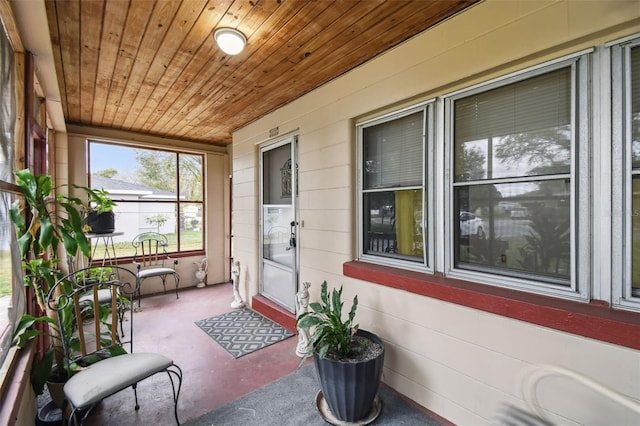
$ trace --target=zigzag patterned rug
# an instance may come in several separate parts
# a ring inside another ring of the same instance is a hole
[[[200,328],[219,344],[236,359],[240,357],[293,336],[293,333],[250,309],[239,309],[224,314],[194,322]]]

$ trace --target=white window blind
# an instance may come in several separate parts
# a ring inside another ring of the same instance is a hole
[[[567,67],[508,85],[472,95],[455,101],[454,148],[456,181],[510,177],[559,173],[568,173],[570,166],[571,81],[571,68]]]
[[[420,111],[400,118],[363,129],[364,181],[363,190],[397,187],[416,186],[422,185],[423,167],[422,137],[423,133],[423,121],[424,113]]]

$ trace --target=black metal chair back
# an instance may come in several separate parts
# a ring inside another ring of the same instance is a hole
[[[105,398],[128,387],[133,387],[135,398],[135,409],[139,409],[136,383],[159,372],[166,372],[170,378],[174,401],[174,416],[178,424],[177,404],[182,382],[182,371],[168,356],[155,353],[133,353],[133,333],[134,295],[139,292],[140,280],[137,274],[120,266],[85,267],[61,277],[49,291],[47,301],[50,314],[56,316],[57,327],[50,327],[53,345],[63,346],[64,368],[71,376],[64,386],[65,401],[72,407],[70,424],[85,424],[93,408]],[[128,333],[125,341],[121,321],[124,310],[128,312]],[[117,333],[119,320],[122,333]]]
[[[167,251],[168,243],[167,237],[162,234],[154,232],[145,232],[134,237],[132,244],[135,250],[133,261],[138,270],[137,275],[141,285],[146,278],[159,277],[162,283],[164,292],[166,293],[166,280],[168,276],[172,276],[175,284],[176,298],[179,298],[178,290],[180,277],[176,269],[179,260],[171,258]],[[140,307],[140,289],[138,289],[138,307]]]

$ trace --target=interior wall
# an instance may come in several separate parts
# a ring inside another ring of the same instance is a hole
[[[225,148],[205,146],[182,141],[174,141],[100,129],[80,128],[71,126],[69,134],[57,133],[55,148],[56,154],[57,178],[59,183],[71,183],[86,186],[88,182],[86,159],[86,139],[93,138],[107,142],[138,143],[144,146],[162,147],[170,149],[181,148],[205,153],[206,180],[205,185],[206,225],[205,238],[205,248],[208,267],[207,284],[216,284],[230,282],[230,244],[229,195],[230,187],[228,157]],[[193,262],[201,260],[202,256],[179,257],[177,268],[180,278],[180,288],[192,287],[198,284],[194,274],[198,267]],[[146,281],[141,294],[150,294],[162,292],[163,288],[160,279]],[[166,291],[172,290],[170,282]]]
[[[205,185],[207,220],[206,225],[205,244],[208,267],[207,284],[215,284],[230,281],[230,212],[230,195],[229,162],[228,155],[206,154],[206,181]]]
[[[556,1],[509,2],[488,0],[481,3],[240,130],[233,134],[233,200],[234,258],[242,263],[240,290],[246,301],[259,292],[258,146],[269,141],[269,129],[279,127],[281,134],[296,130],[299,137],[299,189],[301,230],[299,235],[300,259],[300,281],[311,281],[311,299],[318,299],[320,284],[324,279],[336,287],[344,283],[347,301],[359,294],[358,321],[361,327],[377,333],[385,340],[387,351],[383,380],[401,393],[456,424],[490,424],[504,401],[524,407],[521,385],[524,374],[535,365],[554,364],[576,370],[634,398],[640,399],[640,384],[637,380],[640,352],[578,336],[346,277],[342,273],[342,264],[356,258],[356,121],[368,118],[500,76],[640,32],[640,13],[637,1],[597,2]],[[559,413],[557,420],[564,424],[630,424],[637,420],[632,414],[560,378],[544,386],[543,404]]]

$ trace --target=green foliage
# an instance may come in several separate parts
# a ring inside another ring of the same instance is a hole
[[[26,347],[27,343],[37,337],[46,334],[42,331],[36,329],[32,329],[33,325],[40,322],[46,322],[55,327],[55,320],[47,316],[36,317],[31,315],[26,314],[21,317],[12,338],[12,345],[21,348]],[[30,378],[34,392],[38,395],[42,393],[46,382],[53,368],[54,352],[52,347],[44,353],[40,359],[34,359],[30,374]]]
[[[108,192],[104,189],[100,189],[82,188],[87,192],[88,198],[85,208],[88,211],[95,211],[99,214],[113,211],[113,209],[117,204],[108,196]]]
[[[53,369],[55,350],[51,347],[46,351],[41,359],[37,361],[34,361],[30,374],[30,378],[32,386],[36,395],[42,394],[47,380],[50,379]],[[56,378],[62,378],[66,377],[64,370],[56,370]]]
[[[28,329],[39,320],[49,322],[49,334],[51,338],[51,349],[41,355],[41,362],[35,362],[32,371],[32,383],[36,392],[42,392],[38,382],[44,382],[51,371],[52,366],[51,357],[55,357],[58,374],[64,373],[63,362],[63,353],[60,340],[67,337],[60,336],[57,324],[58,313],[47,306],[46,299],[50,290],[62,275],[59,256],[63,251],[69,256],[77,256],[79,251],[85,258],[90,256],[90,247],[83,230],[83,222],[81,214],[84,204],[81,199],[62,194],[55,196],[56,189],[50,176],[42,175],[33,175],[29,169],[15,171],[16,184],[21,189],[24,200],[18,200],[11,205],[9,214],[15,230],[25,276],[25,286],[33,287],[37,304],[43,313],[42,319],[25,316],[20,322],[14,343],[20,346],[43,332]],[[82,187],[77,187],[91,194],[92,190]]]
[[[113,277],[113,268],[100,266],[90,268],[80,271],[75,274],[76,281],[81,282],[87,282],[93,280],[101,282],[107,281]]]
[[[168,217],[165,215],[161,214],[157,214],[153,216],[149,216],[145,218],[145,222],[150,225],[156,226],[156,227],[159,233],[160,228],[168,221]]]
[[[343,307],[342,296],[342,285],[339,290],[334,289],[329,293],[327,289],[327,284],[325,280],[321,286],[321,302],[313,302],[309,304],[311,311],[301,314],[296,321],[296,327],[309,329],[314,327],[314,331],[310,338],[310,352],[303,357],[303,361],[315,351],[319,356],[324,358],[329,354],[345,357],[349,356],[356,350],[353,338],[359,327],[354,321],[359,298],[355,295],[347,320],[342,321],[342,311]]]
[[[107,178],[112,178],[118,174],[118,170],[114,168],[108,168],[100,171],[94,172],[93,171],[94,174]]]
[[[144,185],[175,193],[177,190],[177,181],[176,158],[175,154],[160,151],[137,149],[135,151],[136,162],[140,165],[137,171],[137,176]]]
[[[45,300],[49,289],[60,275],[58,267],[59,262],[58,255],[62,249],[70,256],[76,256],[79,251],[88,258],[90,254],[90,247],[83,230],[83,223],[80,211],[83,205],[80,199],[64,195],[52,196],[55,189],[50,176],[32,174],[29,169],[15,171],[16,183],[21,189],[27,204],[24,208],[18,199],[10,208],[10,217],[14,225],[25,272],[25,285],[33,287],[36,293],[36,299],[42,311],[46,311]],[[29,211],[29,222],[25,222],[24,209]]]
[[[521,267],[526,270],[563,278],[567,277],[568,266],[570,259],[570,222],[568,218],[556,217],[549,210],[541,209],[534,209],[529,223],[530,229],[529,234],[524,236],[526,242],[520,249]]]
[[[30,329],[36,322],[46,322],[53,323],[53,319],[46,317],[37,317],[26,314],[21,317],[12,338],[12,345],[22,348],[26,346],[29,341],[36,337],[44,334],[42,331]]]
[[[177,193],[178,175],[179,175],[180,194],[188,200],[202,200],[202,181],[203,171],[202,156],[199,155],[179,154],[179,164],[176,164],[176,154],[167,152],[142,149],[135,149],[135,160],[139,166],[136,171],[136,179],[146,185],[155,188],[174,193]]]

